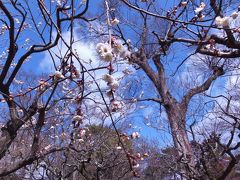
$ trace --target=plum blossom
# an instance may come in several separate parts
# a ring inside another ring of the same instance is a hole
[[[46,150],[48,150],[53,146],[49,144],[50,145],[48,145],[45,147],[43,148]]]
[[[107,43],[99,43],[96,45],[96,49],[98,53],[102,60],[106,61],[107,62],[112,61],[114,57],[117,58],[117,57],[121,59],[125,59],[130,58],[131,54],[131,52],[125,47],[124,47],[122,42],[115,37],[112,37],[111,40],[111,45]]]
[[[101,78],[108,83],[110,83],[114,81],[114,77],[113,76],[109,74],[106,74]]]
[[[110,45],[106,43],[105,44],[103,43],[98,43],[96,47],[97,50],[100,56],[103,60],[108,61],[106,62],[112,61],[113,57],[112,49]]]
[[[140,134],[137,132],[133,132],[131,136],[133,140],[134,139],[140,138]]]
[[[181,2],[181,6],[184,7],[188,6],[187,5],[187,1],[183,1],[185,2]]]
[[[115,17],[112,21],[111,19],[111,25],[115,25],[119,24],[120,21],[116,18]]]
[[[84,139],[80,138],[81,139],[77,139],[80,143],[84,142]]]
[[[123,148],[121,146],[117,146],[116,148],[117,150],[121,150]]]
[[[136,156],[137,158],[141,158],[141,154],[139,153],[137,153]]]
[[[133,165],[133,168],[138,168],[140,165],[137,163]]]
[[[111,105],[111,110],[114,112],[121,109],[122,107],[122,103],[120,101],[114,100],[112,101],[110,107]]]
[[[77,115],[76,114],[73,118],[74,121],[81,121],[83,118],[83,116]]]
[[[219,16],[217,16],[215,20],[216,25],[225,27],[229,25],[229,17],[223,17],[223,18]]]
[[[203,11],[206,5],[204,4],[206,3],[201,2],[199,7],[194,10],[196,14],[197,14]]]
[[[57,0],[57,5],[60,6],[61,6],[61,0]]]
[[[63,79],[64,78],[63,74],[59,71],[55,71],[54,77],[57,79]]]
[[[80,137],[82,137],[86,134],[86,130],[85,129],[81,129],[80,131],[80,135],[79,133]]]
[[[121,59],[122,58],[123,59],[130,58],[131,54],[130,50],[129,52],[127,48],[122,45],[122,42],[114,39],[113,42],[113,51],[114,53],[119,55]]]
[[[123,51],[124,49],[124,48],[121,42],[117,41],[115,41],[114,40],[113,49],[115,53],[119,53]]]
[[[112,82],[108,84],[111,89],[116,89],[120,86],[119,85],[118,81],[114,80]]]
[[[113,76],[108,74],[106,74],[101,78],[106,82],[107,82],[109,87],[112,89],[117,89],[119,86],[119,84],[117,80],[115,80]]]
[[[20,24],[20,22],[18,18],[15,18],[15,22],[18,24]]]

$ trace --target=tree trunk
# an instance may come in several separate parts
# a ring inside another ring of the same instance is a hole
[[[12,141],[11,135],[5,130],[0,130],[0,159],[4,156],[6,151],[7,151]]]
[[[185,175],[190,174],[194,169],[194,156],[193,152],[192,147],[188,138],[187,132],[186,129],[186,110],[187,108],[178,103],[174,103],[169,105],[165,107],[167,113],[170,126],[173,139],[174,145],[177,150],[178,154],[178,158],[180,162],[184,165],[184,170],[183,170]]]

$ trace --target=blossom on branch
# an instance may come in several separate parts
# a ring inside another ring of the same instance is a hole
[[[63,74],[59,71],[55,71],[54,77],[57,79],[63,79],[64,78]]]
[[[113,60],[113,56],[112,49],[110,45],[106,43],[105,44],[103,43],[98,43],[96,47],[97,50],[99,54],[102,59],[108,62]]]
[[[223,17],[223,18],[219,16],[217,16],[215,20],[216,25],[225,27],[228,26],[229,26],[229,17]]]
[[[117,112],[116,111],[121,109],[122,107],[122,103],[120,101],[114,100],[111,102],[111,109],[113,112]]]
[[[131,136],[133,140],[134,139],[140,138],[140,134],[137,132],[133,132]]]
[[[183,1],[185,2],[181,2],[181,6],[184,7],[188,6],[187,5],[187,1]]]
[[[112,83],[114,81],[114,77],[113,76],[109,74],[105,74],[102,78],[105,82],[110,83]]]
[[[115,25],[119,24],[120,21],[116,18],[115,17],[112,21],[111,19],[111,25]]]
[[[197,14],[203,11],[206,5],[204,4],[206,3],[201,2],[200,6],[194,10],[196,14],[197,12]]]

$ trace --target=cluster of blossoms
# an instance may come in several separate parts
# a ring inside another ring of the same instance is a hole
[[[130,58],[131,53],[122,45],[122,43],[115,38],[112,38],[111,41],[111,45],[108,43],[98,43],[96,46],[97,51],[102,60],[107,61],[105,62],[110,62],[115,59],[113,58],[118,58],[123,59]],[[118,19],[117,21],[116,19],[111,22],[113,23],[117,23]]]
[[[107,43],[98,43],[96,47],[97,50],[100,56],[104,61],[108,62],[113,60],[113,54],[111,46]]]
[[[127,48],[123,46],[123,44],[118,38],[111,35],[111,31],[109,31],[109,38],[107,42],[103,43],[102,42],[97,44],[96,47],[97,52],[100,57],[100,59],[104,61],[105,62],[109,62],[109,74],[105,74],[102,78],[107,84],[110,89],[107,93],[107,97],[112,98],[110,101],[110,111],[115,112],[121,109],[122,109],[123,104],[121,101],[117,101],[114,97],[114,93],[117,89],[119,87],[119,83],[118,80],[113,77],[112,74],[114,70],[112,67],[114,61],[119,60],[129,59],[131,55],[131,53]],[[109,8],[108,3],[109,2],[105,1],[107,8],[107,23],[109,27],[114,26],[120,23],[119,18],[118,20],[115,16],[112,20],[110,20],[109,15]],[[130,44],[130,41],[127,41],[127,44]]]
[[[74,116],[72,120],[73,128],[73,130],[72,137],[80,142],[84,142],[84,137],[86,133],[86,130],[82,128],[80,128],[80,124],[82,124],[83,123],[84,115],[79,108],[77,111],[77,115]]]
[[[239,12],[233,12],[230,17],[226,16],[227,17],[223,17],[217,16],[215,20],[216,25],[219,26],[225,27],[229,26],[229,25],[231,21],[231,19],[235,20],[238,16]]]
[[[107,84],[110,89],[110,91],[106,93],[108,97],[112,97],[114,92],[116,91],[119,86],[119,84],[118,80],[114,78],[112,74],[113,70],[112,65],[113,60],[120,59],[125,59],[130,58],[131,53],[127,50],[117,38],[113,37],[111,39],[111,43],[99,43],[96,45],[96,49],[102,61],[109,62],[110,64],[109,74],[105,74],[102,78]],[[123,105],[122,102],[118,101],[113,98],[110,102],[110,108],[112,112],[116,112],[116,111],[121,109]],[[111,24],[115,24],[119,23],[119,20],[115,18],[115,19],[111,21]]]
[[[116,79],[115,80],[113,76],[109,74],[105,74],[102,78],[106,83],[107,81],[107,85],[113,90],[116,90],[119,86],[119,84],[117,80]]]
[[[223,17],[217,16],[215,20],[216,25],[225,27],[228,26],[229,26],[229,17]]]
[[[107,81],[107,84],[110,88],[111,89],[107,94],[108,97],[112,97],[113,94],[119,86],[119,82],[111,75],[109,74],[105,74],[102,78],[106,83]],[[113,112],[115,112],[121,109],[122,109],[123,105],[123,102],[119,101],[115,99],[112,99],[110,102],[110,110]]]
[[[202,2],[201,2],[199,6],[200,7],[197,7],[194,11],[196,14],[194,18],[191,20],[194,22],[198,20],[198,19],[201,20],[206,16],[203,14],[204,8],[205,10],[206,4]]]

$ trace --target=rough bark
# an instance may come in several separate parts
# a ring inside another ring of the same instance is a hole
[[[182,171],[183,178],[188,177],[193,177],[197,174],[194,169],[195,165],[195,159],[193,150],[190,141],[188,137],[186,123],[186,115],[189,103],[191,99],[194,95],[199,94],[208,90],[214,80],[215,80],[220,76],[224,74],[222,67],[217,67],[213,70],[213,74],[200,85],[188,90],[180,103],[171,95],[167,85],[165,76],[164,67],[160,59],[160,55],[154,55],[153,60],[154,64],[157,69],[157,72],[150,66],[146,56],[143,50],[140,50],[138,53],[132,54],[131,60],[135,63],[138,64],[154,84],[161,98],[159,102],[165,109],[167,114],[173,139],[174,145],[178,153],[178,159],[184,167]]]

